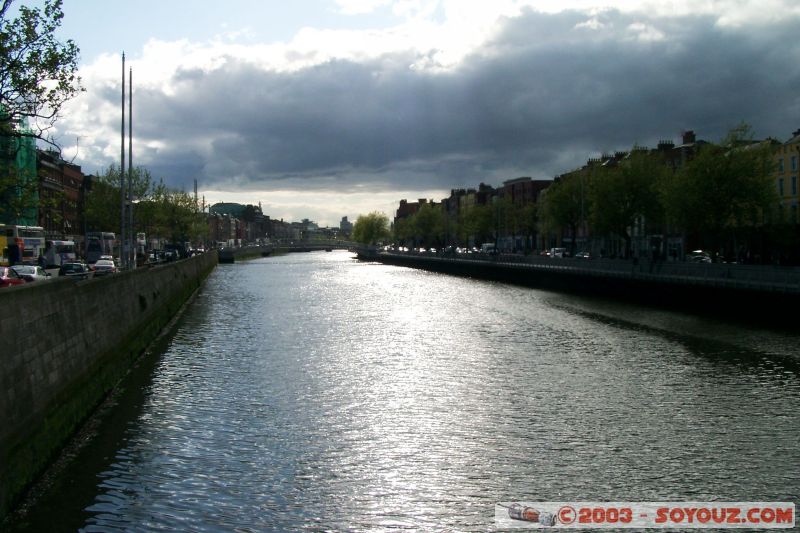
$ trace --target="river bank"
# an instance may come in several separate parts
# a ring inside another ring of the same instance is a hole
[[[3,422],[0,432],[0,518],[6,513],[30,484],[57,455],[64,444],[134,364],[152,341],[156,339],[217,264],[217,252],[210,252],[185,260],[84,281],[63,278],[44,283],[4,290],[0,298],[0,351],[4,359],[0,369],[0,418]]]
[[[525,286],[590,296],[607,297],[640,304],[756,322],[779,327],[793,327],[795,319],[788,310],[796,308],[800,302],[800,269],[788,268],[752,267],[741,265],[636,262],[628,261],[534,258],[519,256],[484,257],[479,255],[474,259],[469,259],[420,254],[361,251],[359,259],[421,269],[453,275],[506,282]]]

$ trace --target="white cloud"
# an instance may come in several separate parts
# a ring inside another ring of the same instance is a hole
[[[563,140],[587,135],[591,120],[605,120],[603,109],[617,109],[614,121],[604,126],[608,130],[619,123],[627,142],[634,140],[621,124],[645,94],[653,101],[667,101],[673,78],[667,71],[657,84],[651,60],[643,60],[635,49],[607,63],[596,50],[635,41],[667,46],[674,39],[678,53],[684,44],[706,43],[698,32],[708,32],[708,21],[660,21],[659,16],[677,17],[690,13],[716,17],[718,27],[768,21],[772,12],[800,14],[800,8],[787,1],[767,0],[763,10],[748,2],[729,0],[698,2],[615,2],[612,10],[602,2],[568,0],[556,2],[497,0],[490,2],[437,1],[361,2],[341,0],[339,7],[350,12],[388,7],[400,18],[393,27],[361,30],[304,27],[287,41],[253,44],[250,36],[234,31],[202,42],[149,40],[141,50],[129,51],[128,60],[134,71],[134,163],[150,167],[160,165],[166,179],[190,162],[183,179],[204,173],[209,183],[250,192],[222,196],[252,203],[262,192],[276,211],[332,224],[343,216],[370,211],[369,202],[393,203],[404,196],[399,187],[451,185],[469,172],[499,182],[517,169],[566,171],[572,163],[563,160]],[[80,68],[87,92],[69,104],[56,128],[68,159],[74,154],[75,137],[81,138],[77,161],[90,173],[119,160],[120,57],[109,53]],[[705,71],[721,61],[679,54],[686,90],[708,91],[715,78]],[[515,149],[515,139],[531,146],[544,145],[545,157],[535,153],[526,160],[499,164]],[[465,156],[460,176],[434,181],[447,173],[441,166],[451,154]],[[673,103],[687,116],[709,116],[712,105],[688,110],[690,98]],[[356,194],[352,184],[385,185],[391,180],[392,192]],[[318,192],[290,193],[299,199],[296,205],[285,194],[265,189],[307,185]],[[728,86],[750,79],[746,70],[727,71]],[[558,148],[549,149],[549,136],[536,137],[543,127],[559,132]],[[470,55],[492,40],[503,43],[495,52]],[[142,124],[145,102],[150,102],[150,124]],[[469,164],[481,165],[492,156],[496,160],[475,172],[467,168]],[[582,14],[547,15],[567,8],[580,10]],[[720,31],[711,44],[731,43]],[[582,131],[568,129],[574,118],[582,123]],[[430,195],[408,191],[409,199]],[[328,172],[333,176],[328,182],[316,176]],[[359,205],[358,211],[345,211],[347,205]],[[733,51],[713,49],[720,57]],[[447,76],[425,76],[432,72],[446,72]],[[674,127],[698,127],[684,122]],[[560,100],[574,98],[568,106]],[[469,59],[468,68],[458,70]]]
[[[638,13],[653,17],[677,17],[691,15],[698,15],[716,17],[720,26],[739,27],[745,25],[759,25],[778,22],[787,18],[800,16],[800,4],[794,0],[580,0],[521,0],[513,3],[517,8],[524,6],[543,13],[556,13],[568,10],[574,10],[590,13],[601,11],[616,10],[626,13]],[[484,4],[484,2],[467,2],[466,10],[472,9],[472,4]],[[495,3],[486,2],[487,6]]]
[[[335,0],[339,12],[348,15],[355,15],[371,13],[380,8],[390,3],[390,0]]]
[[[627,27],[627,31],[634,36],[635,39],[646,42],[651,41],[660,41],[665,39],[665,34],[651,25],[640,22],[632,23]]]
[[[575,28],[578,29],[584,28],[592,30],[599,30],[603,29],[607,26],[597,18],[594,17],[586,21],[576,24]]]

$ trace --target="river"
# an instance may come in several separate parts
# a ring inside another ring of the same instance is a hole
[[[29,514],[25,527],[91,531],[246,531],[355,530],[486,531],[494,528],[494,505],[501,501],[798,501],[800,494],[800,364],[796,358],[799,336],[640,307],[354,260],[346,251],[282,255],[217,267],[190,306],[144,380],[120,400],[102,437],[88,446]]]

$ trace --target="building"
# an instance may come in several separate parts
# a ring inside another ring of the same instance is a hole
[[[502,186],[497,191],[500,197],[509,199],[513,205],[523,207],[527,205],[536,204],[539,198],[541,192],[552,184],[552,180],[534,180],[530,177],[521,177],[504,181]]]
[[[352,231],[353,227],[353,223],[349,221],[347,216],[343,216],[340,222],[339,228],[342,234],[349,237]]]
[[[236,244],[253,243],[260,243],[274,235],[273,225],[270,217],[263,214],[261,206],[247,205],[235,203],[217,203],[209,207],[209,232],[211,240],[221,243],[232,241]]]
[[[85,233],[82,222],[82,209],[88,181],[81,171],[81,167],[64,161],[58,152],[50,150],[37,150],[37,170],[39,181],[39,201],[38,224],[44,228],[47,239],[64,239],[80,241],[79,237]]]
[[[775,181],[778,195],[780,198],[784,219],[792,224],[796,224],[800,221],[798,217],[798,176],[800,172],[800,128],[792,133],[792,137],[784,143],[777,145],[774,152],[775,172]]]
[[[395,221],[394,219],[395,224],[400,220],[407,218],[413,215],[418,212],[421,205],[425,204],[427,200],[423,198],[418,200],[417,202],[409,202],[405,199],[401,199],[398,208],[396,212]]]

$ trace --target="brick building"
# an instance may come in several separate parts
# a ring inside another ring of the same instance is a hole
[[[86,178],[81,171],[81,167],[64,161],[57,152],[48,150],[37,150],[37,172],[39,180],[39,203],[38,224],[44,228],[47,239],[77,239],[84,234],[82,219],[83,205],[85,193]]]

